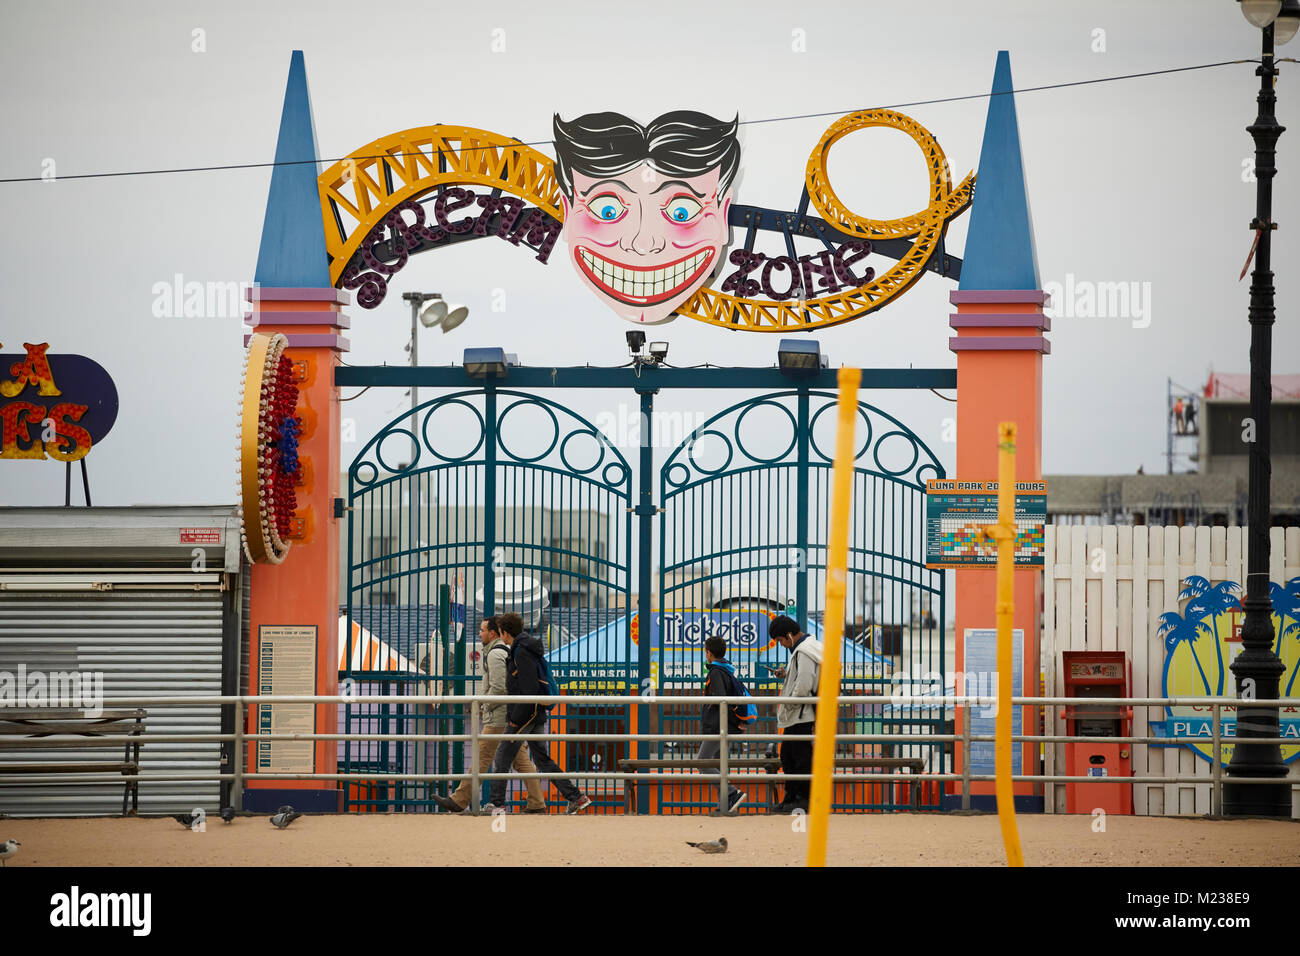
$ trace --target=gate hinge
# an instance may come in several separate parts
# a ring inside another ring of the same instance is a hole
[[[335,519],[340,519],[344,516],[344,512],[351,512],[353,508],[344,506],[344,499],[336,497],[333,501],[333,515]]]

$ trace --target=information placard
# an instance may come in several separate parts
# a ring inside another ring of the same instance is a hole
[[[314,625],[264,625],[259,628],[258,663],[258,694],[265,696],[309,696],[315,694],[317,630]],[[314,743],[309,741],[259,741],[257,745],[257,770],[315,773]],[[314,704],[258,704],[257,735],[276,733],[315,733]]]
[[[997,670],[997,632],[995,628],[966,628],[964,634],[964,673],[969,675],[966,679],[966,689],[957,692],[980,696],[994,696],[998,693]],[[973,774],[995,774],[995,743],[991,741],[973,741],[970,745],[970,769]],[[992,736],[995,732],[996,706],[973,705],[967,710],[972,736],[985,735]],[[1013,644],[1012,659],[1012,696],[1024,696],[1023,683],[1023,630],[1015,629],[1012,633]],[[1021,774],[1022,758],[1022,745],[1012,744],[1012,774]],[[1022,706],[1014,706],[1012,710],[1012,736],[1022,734]]]

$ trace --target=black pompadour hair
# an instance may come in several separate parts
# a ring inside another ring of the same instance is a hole
[[[769,628],[769,637],[775,639],[785,637],[794,637],[801,633],[798,623],[791,617],[784,615],[778,615],[772,619]]]
[[[623,115],[613,112],[590,113],[567,122],[554,114],[555,176],[565,197],[573,202],[573,172],[597,178],[617,176],[645,162],[662,174],[685,176],[700,175],[716,167],[720,169],[718,196],[722,196],[733,181],[739,166],[738,117],[726,122],[700,112],[682,110],[663,114],[645,127]]]

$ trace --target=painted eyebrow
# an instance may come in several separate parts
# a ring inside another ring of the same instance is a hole
[[[603,185],[611,183],[619,186],[629,193],[634,192],[631,188],[621,181],[613,179],[606,179],[598,182],[579,194],[584,198],[597,188]]]
[[[656,194],[669,186],[676,185],[684,187],[692,193],[698,198],[703,199],[705,194],[696,190],[684,181],[678,180],[670,180],[665,182],[650,194]]]

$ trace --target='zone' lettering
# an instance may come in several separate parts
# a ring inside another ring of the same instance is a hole
[[[745,298],[753,297],[761,290],[767,297],[777,301],[785,301],[795,297],[812,298],[822,294],[833,294],[846,287],[861,287],[875,278],[875,269],[867,268],[860,277],[854,274],[851,267],[870,253],[870,243],[864,240],[854,240],[839,247],[833,254],[828,251],[802,256],[796,260],[786,256],[770,258],[764,254],[742,249],[731,251],[729,261],[738,268],[726,276],[721,291]],[[789,285],[779,290],[773,282],[773,273],[789,277]]]

